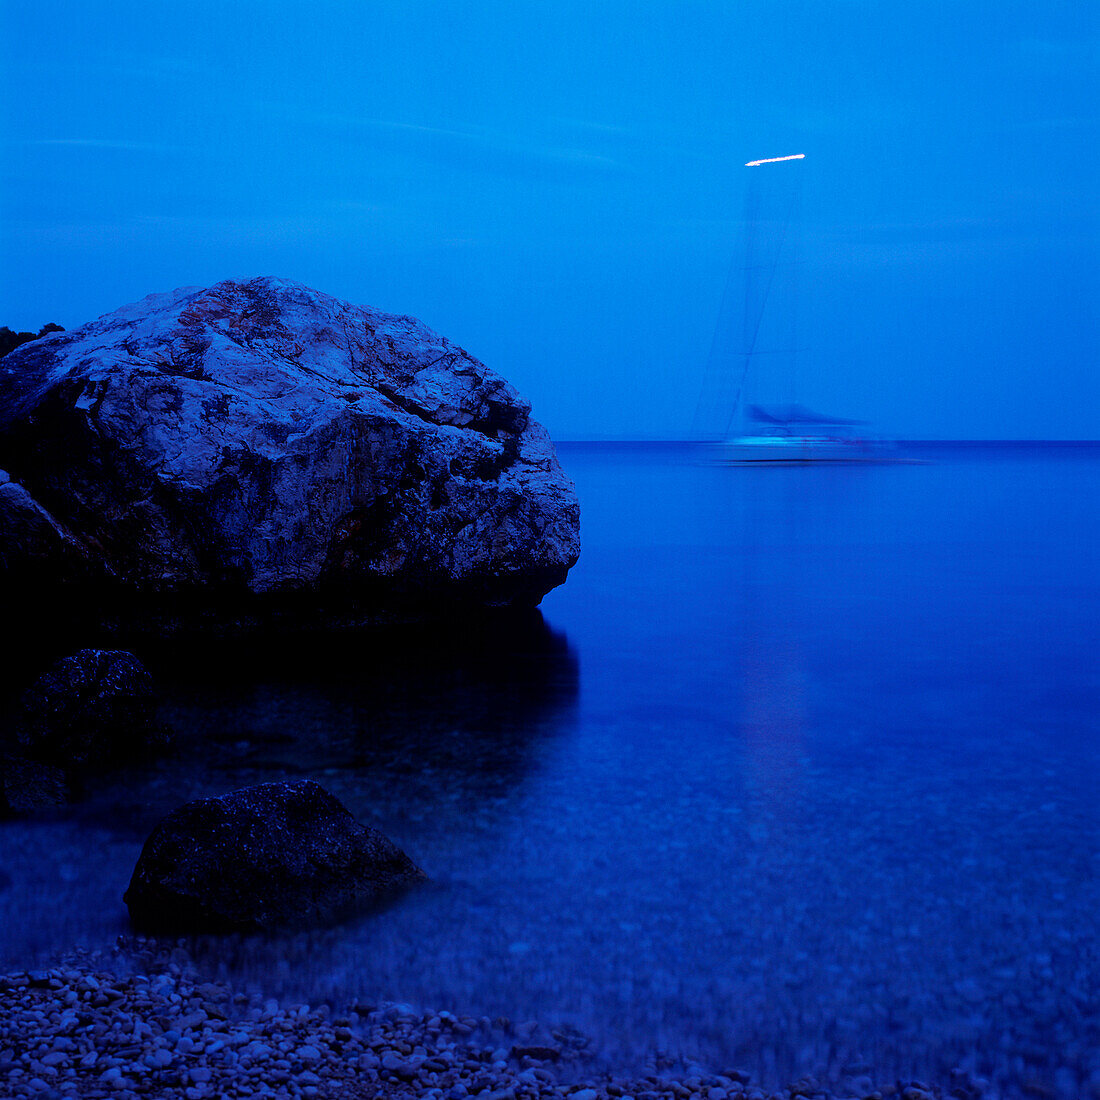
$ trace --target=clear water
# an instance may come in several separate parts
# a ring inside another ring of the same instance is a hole
[[[185,799],[289,774],[313,776],[397,841],[432,875],[431,885],[354,924],[293,937],[194,940],[187,946],[207,971],[309,1002],[392,999],[479,1015],[570,1022],[593,1034],[614,1066],[638,1067],[657,1050],[779,1080],[861,1066],[944,1082],[958,1065],[993,1078],[1003,1095],[1100,1096],[1100,501],[1100,447],[922,447],[920,464],[750,469],[710,466],[692,446],[565,445],[559,453],[582,498],[584,555],[565,586],[545,599],[542,616],[483,628],[457,621],[448,637],[287,642],[143,653],[165,689],[161,718],[178,731],[178,752],[163,762],[92,782],[84,802],[61,815],[0,826],[0,965],[22,965],[76,944],[107,944],[127,928],[120,897],[150,825]]]

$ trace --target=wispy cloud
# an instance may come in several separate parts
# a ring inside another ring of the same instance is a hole
[[[1082,116],[1078,117],[1042,117],[1014,122],[1001,128],[999,132],[1004,133],[1013,133],[1033,131],[1051,131],[1055,132],[1089,128],[1095,126],[1097,121],[1095,117]]]
[[[508,161],[524,161],[543,166],[550,164],[569,167],[602,171],[621,170],[624,166],[614,158],[587,148],[546,143],[497,131],[468,128],[453,129],[433,127],[379,119],[366,119],[359,122],[363,127],[380,131],[427,135],[451,151],[467,150],[475,155],[488,155],[494,158],[499,167]]]
[[[528,158],[534,160],[601,169],[614,169],[622,167],[614,158],[582,148],[541,143],[498,132],[474,129],[449,129],[381,119],[361,119],[357,124],[369,129],[425,135],[450,142],[462,143],[476,149]]]
[[[1021,52],[1060,63],[1079,61],[1094,64],[1100,59],[1100,36],[1090,36],[1057,38],[1051,37],[1031,37],[1022,39],[1017,43]]]
[[[191,79],[202,71],[202,65],[196,60],[180,56],[157,55],[140,51],[116,51],[75,58],[69,56],[59,57],[43,52],[14,57],[7,62],[9,71],[22,78],[47,77],[62,73],[67,77],[77,73],[97,78],[150,81],[178,81]]]
[[[630,133],[630,129],[625,126],[607,123],[596,120],[560,117],[556,117],[549,120],[555,124],[567,128],[594,133],[612,135],[624,135]]]
[[[94,138],[53,138],[51,139],[36,139],[23,142],[24,145],[43,147],[61,147],[117,150],[134,152],[165,153],[178,151],[178,147],[164,144],[138,142],[126,140]]]
[[[580,142],[567,144],[480,127],[445,127],[401,120],[310,111],[283,104],[267,104],[268,108],[298,122],[360,135],[367,140],[388,142],[404,154],[435,160],[445,160],[466,167],[506,172],[526,172],[556,168],[563,171],[610,173],[628,171],[627,166],[617,159]]]

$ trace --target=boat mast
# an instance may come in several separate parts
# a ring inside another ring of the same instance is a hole
[[[758,346],[776,276],[796,218],[798,187],[777,185],[774,172],[791,172],[790,166],[778,169],[774,165],[806,159],[804,153],[748,161],[744,167],[763,168],[769,176],[754,172],[746,191],[744,225],[745,241],[743,266],[738,264],[736,254],[732,261],[709,355],[704,383],[694,418],[695,436],[729,438],[736,414],[742,405],[751,363],[763,351]],[[719,431],[706,430],[703,423],[709,420]],[[722,409],[721,421],[707,414]],[[733,304],[736,297],[742,297],[740,312]],[[739,313],[741,331],[737,334],[735,313]],[[795,334],[792,330],[789,341],[793,348]],[[783,349],[768,349],[769,354]],[[795,184],[789,177],[784,183]]]

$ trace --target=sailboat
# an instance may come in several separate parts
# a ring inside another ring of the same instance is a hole
[[[723,461],[739,464],[754,462],[776,463],[849,462],[879,461],[887,455],[887,448],[883,441],[870,437],[859,430],[864,422],[820,414],[798,404],[775,407],[748,406],[746,418],[753,428],[750,433],[725,439],[720,446],[720,456]]]
[[[816,412],[793,400],[797,293],[776,274],[796,269],[791,257],[793,230],[797,228],[798,180],[787,179],[763,193],[776,207],[762,211],[762,192],[755,178],[747,198],[742,330],[739,339],[734,335],[730,305],[737,292],[736,267],[732,270],[715,335],[708,372],[710,399],[705,385],[695,422],[698,430],[704,406],[714,404],[726,410],[714,454],[718,461],[736,464],[794,464],[881,461],[889,455],[889,445],[866,434],[862,421]],[[783,405],[749,403],[746,399],[746,385],[761,373],[758,364],[760,355],[779,356],[780,374],[785,360],[792,399]],[[777,300],[786,298],[784,320],[791,331],[783,333],[780,342],[792,345],[786,349],[763,347],[762,332],[776,337]],[[745,167],[753,168],[805,160],[804,153],[749,161]],[[730,432],[738,416],[744,422],[741,434]],[[793,166],[778,171],[798,173]]]

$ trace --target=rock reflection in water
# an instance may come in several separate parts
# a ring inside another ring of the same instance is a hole
[[[298,776],[314,778],[343,801],[358,819],[376,826],[412,853],[416,851],[430,815],[441,814],[456,827],[479,828],[485,809],[514,794],[547,750],[543,742],[570,729],[578,691],[578,660],[564,637],[548,627],[538,610],[477,615],[457,622],[388,627],[339,635],[282,635],[243,641],[110,639],[110,645],[130,645],[149,664],[162,695],[158,718],[175,732],[173,752],[159,761],[90,775],[80,801],[61,811],[2,824],[1,870],[12,882],[0,896],[0,963],[23,965],[78,944],[105,944],[128,929],[120,898],[144,839],[158,819],[184,802],[256,783]],[[51,653],[26,660],[28,671],[9,678],[7,705],[36,667],[53,659]],[[270,957],[264,965],[277,974],[284,966]]]

